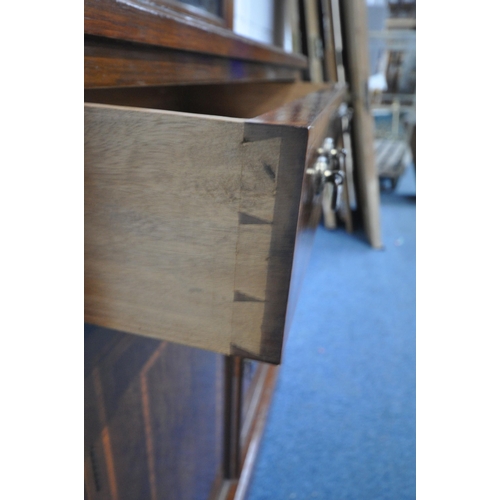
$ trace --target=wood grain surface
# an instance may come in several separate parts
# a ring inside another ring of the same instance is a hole
[[[178,499],[209,498],[210,493],[217,485],[223,462],[224,395],[223,358],[213,353],[85,325],[85,349],[87,369],[85,380],[85,497],[90,500],[105,499],[129,500],[146,499]]]
[[[221,82],[234,81],[250,81],[297,80],[301,71],[292,67],[186,51],[162,48],[134,43],[128,43],[93,37],[85,37],[84,76],[84,88],[126,87]]]
[[[238,483],[230,496],[224,500],[244,500],[247,495],[265,428],[267,417],[279,372],[279,367],[262,363],[256,376],[256,382],[254,390],[252,394],[250,403],[251,413],[248,417],[248,425],[242,429],[242,442],[241,453],[242,457],[241,461],[242,465]]]
[[[347,89],[345,85],[341,84],[319,84],[297,83],[293,85],[295,94],[293,101],[287,102],[280,107],[264,113],[256,117],[252,122],[256,122],[279,125],[287,125],[297,127],[305,128],[317,135],[314,130],[318,130],[320,135],[326,123],[331,119],[334,112],[347,97]],[[308,92],[307,93],[307,89],[312,89]]]
[[[166,6],[139,0],[85,0],[84,7],[85,20],[84,33],[89,35],[176,49],[192,52],[215,55],[243,60],[269,63],[301,69],[307,67],[307,60],[303,55],[287,53],[278,48],[262,44],[237,35],[228,29],[217,26],[191,16],[185,16]]]
[[[250,121],[283,126],[287,130],[304,131],[307,135],[307,143],[304,160],[306,168],[312,166],[317,156],[317,151],[326,136],[333,133],[334,119],[339,106],[347,98],[347,87],[342,84],[330,84],[289,103],[276,110],[263,114]],[[320,199],[316,201],[311,197],[311,187],[309,177],[305,175],[301,190],[301,200],[300,209],[297,214],[297,225],[295,231],[295,242],[293,258],[293,272],[290,277],[285,326],[285,339],[288,334],[300,291],[303,278],[308,265],[313,243],[314,233],[321,216]],[[295,158],[300,156],[294,148],[301,142],[297,138],[293,138],[289,142],[290,146],[287,151],[287,158],[284,163],[293,164]],[[282,241],[290,237],[291,228],[287,234]]]
[[[289,296],[293,265],[300,276],[300,265],[304,235],[312,231],[318,219],[317,211],[305,194],[310,188],[304,180],[304,170],[323,138],[343,90],[333,86],[315,99],[307,97],[284,105],[283,116],[292,116],[298,102],[308,107],[297,115],[291,126],[267,122],[266,115],[250,120],[93,104],[86,104],[85,165],[85,314],[87,322],[119,330],[172,341],[219,352],[279,363],[286,326],[287,304],[292,311],[300,283],[295,277],[290,304]]]
[[[243,129],[243,122],[139,109],[86,105],[85,158],[85,308],[87,321],[118,330],[163,338],[198,347],[229,353],[234,285],[235,251],[237,239]]]

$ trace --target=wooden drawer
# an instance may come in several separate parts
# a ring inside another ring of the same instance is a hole
[[[234,354],[279,364],[283,341],[290,324],[300,282],[320,212],[304,169],[314,161],[316,150],[331,131],[332,121],[345,96],[344,87],[293,83],[265,83],[154,89],[131,89],[93,91],[86,94],[85,117],[85,321],[100,326],[228,354]]]

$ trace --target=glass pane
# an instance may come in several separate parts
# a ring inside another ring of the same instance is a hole
[[[223,3],[223,0],[178,0],[180,3],[190,5],[201,9],[214,15],[218,17],[223,17],[223,11],[222,7]]]

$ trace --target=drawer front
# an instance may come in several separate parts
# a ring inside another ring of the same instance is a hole
[[[296,289],[305,247],[310,246],[312,230],[320,214],[309,197],[304,175],[305,165],[311,161],[313,147],[320,142],[339,98],[339,92],[330,90],[327,102],[307,124],[286,125],[275,118],[247,120],[87,103],[85,111],[85,320],[96,325],[228,354],[235,354],[279,364],[291,300],[290,281]]]

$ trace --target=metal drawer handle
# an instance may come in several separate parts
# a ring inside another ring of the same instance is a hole
[[[314,194],[317,197],[324,193],[331,196],[331,208],[334,210],[338,209],[340,199],[343,186],[345,183],[345,175],[342,169],[341,161],[345,161],[346,153],[346,149],[336,149],[332,138],[328,137],[324,141],[322,147],[317,149],[318,157],[312,167],[307,169],[305,173],[312,177],[312,181]],[[332,189],[323,191],[327,183],[332,184]]]

